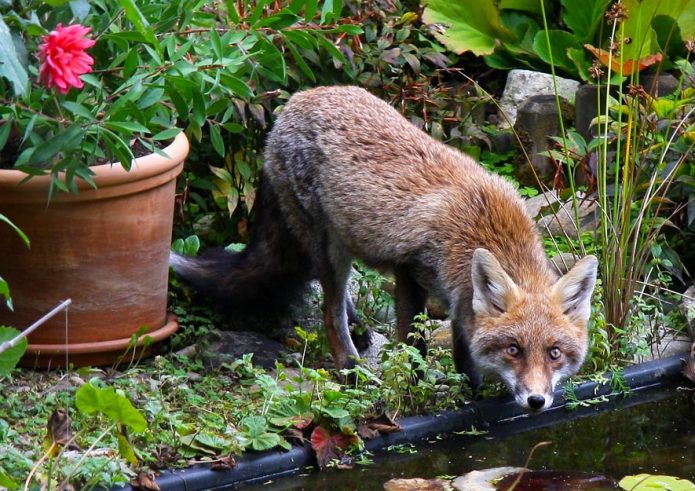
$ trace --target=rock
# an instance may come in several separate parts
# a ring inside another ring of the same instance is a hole
[[[662,337],[651,346],[651,355],[640,361],[646,361],[654,359],[658,359],[676,355],[681,355],[690,351],[691,345],[691,339],[687,336],[679,336],[668,333],[663,337]]]
[[[598,208],[595,199],[585,199],[579,194],[577,199],[579,200],[578,206],[579,228],[575,223],[575,216],[574,207],[570,199],[562,203],[555,212],[541,217],[537,222],[539,227],[543,234],[547,235],[562,236],[567,235],[572,238],[577,238],[580,232],[595,230],[598,225]]]
[[[540,95],[555,95],[552,75],[526,70],[511,70],[508,75],[506,84],[500,104],[500,123],[504,126],[513,126],[516,121],[518,108],[522,106],[530,97]],[[579,83],[573,80],[556,77],[558,93],[564,99],[572,103]]]
[[[592,120],[597,117],[599,109],[603,113],[605,109],[606,91],[606,87],[602,85],[600,94],[598,85],[590,84],[582,84],[577,89],[575,95],[575,126],[577,130],[587,141],[593,136],[598,134],[598,126],[591,127]]]
[[[688,323],[688,332],[691,340],[695,341],[695,284],[686,290],[683,295],[682,302],[680,307],[682,312]]]
[[[449,349],[452,347],[452,339],[451,320],[438,321],[439,327],[435,328],[432,332],[429,339],[429,346],[433,347],[437,347]]]
[[[377,332],[372,332],[371,343],[367,349],[359,353],[361,358],[363,359],[366,367],[373,371],[379,371],[381,364],[381,354],[382,348],[390,341],[385,336]]]
[[[578,258],[570,253],[562,252],[549,259],[549,261],[554,271],[555,271],[560,275],[564,275],[573,267],[576,262]]]
[[[671,74],[667,73],[654,73],[647,72],[639,74],[639,82],[650,95],[656,97],[668,95],[676,91],[680,86],[679,80]]]
[[[534,218],[538,216],[543,208],[550,206],[560,201],[558,191],[554,190],[550,190],[533,197],[525,200],[525,204],[530,216]]]
[[[255,353],[252,360],[255,365],[267,368],[273,368],[276,360],[287,352],[285,346],[257,332],[247,331],[213,331],[205,340],[204,345],[197,346],[197,352],[203,361],[205,366],[210,369],[218,367],[225,363],[230,363],[248,353]]]
[[[535,186],[540,182],[551,186],[558,168],[549,157],[540,154],[551,147],[550,137],[561,135],[562,129],[555,98],[551,95],[536,95],[529,98],[518,110],[514,128],[519,138],[517,145],[520,143],[523,147],[524,152],[520,152],[517,158],[516,176],[521,184]],[[570,118],[570,110],[566,101],[562,108],[562,117],[567,123]]]

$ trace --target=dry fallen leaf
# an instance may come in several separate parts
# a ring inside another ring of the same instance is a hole
[[[217,460],[211,464],[211,470],[220,471],[224,471],[229,470],[236,466],[236,462],[233,456],[229,454],[229,456],[221,458]]]
[[[131,486],[136,489],[141,489],[149,491],[160,491],[159,487],[155,480],[155,474],[152,472],[140,471],[137,476],[130,481]]]
[[[638,71],[642,71],[650,66],[662,61],[663,57],[661,53],[652,54],[644,57],[638,60],[632,59],[623,60],[622,66],[619,57],[611,56],[609,51],[594,47],[590,43],[583,46],[592,53],[604,66],[608,66],[610,61],[610,67],[612,71],[624,76],[627,76]]]
[[[59,445],[64,445],[72,439],[71,420],[66,411],[62,409],[55,409],[50,416],[47,425],[47,437],[49,441]]]

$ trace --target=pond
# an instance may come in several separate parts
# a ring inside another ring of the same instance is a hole
[[[605,405],[601,408],[583,408],[570,415],[572,419],[545,427],[555,419],[568,415],[565,409],[554,410],[552,415],[517,418],[498,424],[491,432],[481,436],[452,436],[421,443],[414,447],[401,447],[373,456],[374,463],[347,471],[330,470],[318,473],[311,472],[258,485],[244,486],[244,490],[329,490],[333,491],[380,490],[385,482],[394,478],[434,478],[438,476],[456,476],[474,470],[505,466],[524,466],[529,452],[540,441],[552,441],[552,445],[536,450],[529,467],[535,470],[545,469],[596,473],[618,479],[630,474],[649,473],[667,474],[695,480],[695,406],[688,393],[679,393],[671,389],[667,391],[647,392]],[[541,426],[525,432],[529,425]]]

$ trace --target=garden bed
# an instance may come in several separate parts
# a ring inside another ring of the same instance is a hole
[[[429,416],[406,417],[398,421],[402,431],[383,435],[365,442],[365,449],[371,452],[380,452],[391,446],[410,444],[444,434],[483,428],[490,430],[502,425],[507,432],[518,432],[551,425],[573,418],[590,416],[598,411],[611,408],[609,401],[622,396],[630,397],[618,390],[610,383],[613,375],[607,373],[601,382],[590,381],[574,387],[574,396],[571,401],[567,400],[565,389],[558,389],[555,393],[555,402],[552,408],[539,415],[527,416],[510,397],[496,398],[474,402],[459,410],[442,412]],[[228,471],[211,470],[209,465],[198,465],[187,469],[163,472],[156,480],[161,489],[189,491],[207,489],[232,489],[245,485],[298,474],[304,467],[316,465],[315,452],[309,447],[293,447],[289,452],[273,451],[247,454],[236,462],[236,466]],[[624,370],[623,379],[631,394],[678,381],[681,368],[681,360],[684,356],[676,356],[635,365]],[[643,401],[639,398],[635,398],[635,404]],[[569,411],[568,406],[573,407],[577,411]]]

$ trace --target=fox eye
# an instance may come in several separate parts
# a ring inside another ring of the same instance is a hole
[[[514,343],[509,345],[506,349],[506,353],[511,356],[514,357],[520,356],[519,355],[521,351],[520,348],[516,343],[515,345]]]
[[[548,353],[551,359],[552,360],[556,361],[560,358],[562,354],[561,350],[558,347],[554,347],[550,349]]]

